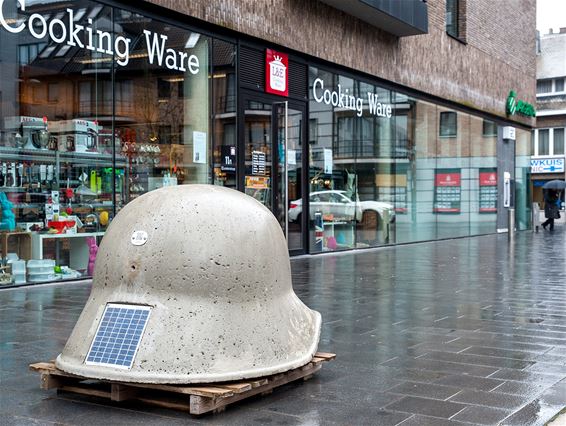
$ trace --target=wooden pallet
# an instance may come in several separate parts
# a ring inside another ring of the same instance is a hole
[[[304,366],[282,373],[256,379],[233,382],[191,385],[141,384],[89,379],[59,370],[53,362],[42,362],[29,365],[30,370],[41,373],[41,389],[55,389],[59,392],[67,392],[103,398],[118,402],[127,401],[137,401],[155,406],[186,411],[194,415],[223,411],[227,405],[260,394],[269,394],[275,388],[300,379],[308,380],[321,368],[322,363],[335,359],[336,354],[317,352],[312,360]]]

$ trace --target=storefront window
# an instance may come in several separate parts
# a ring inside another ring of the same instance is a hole
[[[470,188],[469,192],[470,208],[470,234],[475,235],[496,232],[497,208],[498,202],[497,181],[498,183],[496,150],[497,144],[497,125],[494,121],[483,120],[471,115],[470,120],[470,148],[471,152],[470,165]],[[479,132],[483,126],[483,132]]]
[[[310,130],[311,252],[367,247],[395,243],[449,238],[495,232],[497,215],[497,123],[420,100],[376,86],[310,67],[310,124],[317,127]],[[327,214],[321,206],[341,212]]]
[[[397,124],[397,111],[393,105],[392,92],[379,87],[311,67],[310,123],[316,125],[316,130],[311,129],[310,134],[317,136],[310,142],[310,174],[311,252],[367,247],[394,242],[395,202],[397,196],[406,197],[405,193],[396,187],[397,183],[402,184],[403,179],[396,180],[394,156],[407,156],[407,121],[401,113]]]
[[[317,129],[314,133],[319,136],[309,145],[309,170],[310,246],[311,252],[352,248],[355,247],[355,228],[356,218],[359,214],[357,201],[357,186],[355,170],[355,146],[354,140],[358,121],[353,119],[354,113],[350,108],[346,108],[344,102],[339,103],[337,90],[343,90],[348,100],[355,97],[354,83],[352,79],[340,77],[334,74],[311,68],[310,72],[313,77],[311,85],[311,123],[316,123]],[[332,105],[332,92],[334,92],[334,105]],[[320,98],[321,102],[315,100]]]
[[[449,238],[469,235],[470,205],[470,191],[471,187],[470,164],[470,116],[461,112],[451,111],[440,111],[440,122],[442,127],[442,116],[451,117],[448,121],[454,126],[450,137],[440,137],[437,144],[437,152],[435,176],[434,200],[433,211],[436,215],[437,225],[437,238]]]
[[[2,257],[17,260],[10,281],[18,283],[51,281],[91,275],[96,247],[113,217],[120,208],[143,193],[163,186],[211,182],[210,116],[209,93],[211,39],[198,33],[174,27],[138,14],[82,0],[69,3],[30,3],[22,12],[17,2],[5,2],[2,10],[7,23],[0,29],[0,170],[0,199],[2,206],[2,247],[9,247]]]
[[[111,9],[85,1],[76,1],[71,6],[58,3],[29,5],[24,12],[16,9],[16,1],[4,5],[3,12],[9,22],[22,22],[21,32],[9,32],[4,28],[0,29],[0,53],[1,95],[0,120],[1,196],[10,202],[2,212],[3,219],[11,210],[15,220],[12,224],[3,223],[2,243],[8,251],[1,256],[13,259],[11,281],[15,283],[36,282],[75,278],[92,273],[89,263],[89,255],[100,240],[113,216],[123,203],[126,166],[123,158],[114,159],[115,144],[120,143],[112,137],[112,81],[111,71],[113,55],[106,52],[121,44],[113,39]],[[70,38],[69,22],[92,31],[92,40],[79,33],[82,48]],[[80,15],[79,10],[90,11]]]
[[[212,57],[213,63],[213,85],[212,89],[214,117],[213,123],[214,139],[213,161],[214,175],[214,184],[233,188],[237,187],[237,142],[236,119],[236,75],[235,71],[236,55],[235,45],[224,41],[214,40]]]
[[[359,98],[364,99],[364,110],[361,119],[362,127],[361,140],[371,144],[371,149],[362,150],[356,159],[356,166],[358,186],[358,194],[361,216],[356,225],[357,247],[363,247],[394,243],[394,238],[396,211],[396,201],[404,189],[402,172],[396,174],[396,161],[406,157],[406,112],[402,106],[396,102],[394,92],[370,84],[360,83]],[[385,114],[376,114],[376,106],[375,102],[379,102],[385,110]]]
[[[515,166],[515,206],[516,224],[517,230],[523,230],[530,229],[532,220],[531,213],[531,196],[530,191],[531,173],[530,160],[532,153],[530,150],[531,145],[530,141],[531,137],[531,132],[523,129],[516,129]]]
[[[210,173],[209,86],[209,56],[210,42],[209,38],[188,30],[178,28],[123,10],[115,9],[115,26],[117,35],[132,41],[130,45],[129,62],[115,68],[116,88],[129,88],[122,91],[127,95],[116,99],[115,128],[122,142],[121,153],[127,160],[127,202],[148,191],[166,186],[194,183],[211,183]]]
[[[406,202],[402,204],[396,203],[396,219],[395,223],[396,235],[396,242],[406,242],[436,239],[436,216],[433,212],[434,206],[435,176],[439,121],[436,106],[427,102],[421,101],[411,98],[407,98],[406,103],[408,122],[408,135],[409,141],[407,158],[405,162],[398,161],[397,170],[406,170]],[[399,179],[403,182],[403,174],[400,173]]]

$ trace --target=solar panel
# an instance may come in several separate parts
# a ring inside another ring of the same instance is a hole
[[[130,369],[132,365],[149,318],[151,308],[147,306],[134,305],[114,304],[106,304],[105,310],[90,348],[85,361],[86,364],[105,365],[119,368]]]

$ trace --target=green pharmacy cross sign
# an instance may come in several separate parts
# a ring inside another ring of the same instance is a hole
[[[536,111],[533,105],[525,101],[521,100],[517,100],[515,91],[511,90],[509,93],[506,104],[506,114],[511,115],[518,114],[529,117],[536,117]]]

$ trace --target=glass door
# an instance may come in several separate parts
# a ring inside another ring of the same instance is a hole
[[[305,183],[303,177],[305,155],[303,156],[305,131],[304,119],[305,115],[304,106],[266,97],[252,95],[244,98],[244,120],[245,170],[244,183],[245,193],[255,198],[271,210],[279,222],[287,239],[289,249],[293,254],[304,252],[306,245],[306,217],[301,213],[308,208],[304,204]]]

